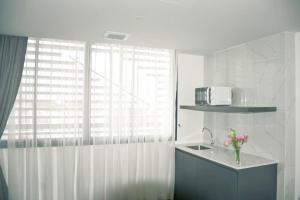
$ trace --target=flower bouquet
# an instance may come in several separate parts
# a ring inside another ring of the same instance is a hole
[[[237,135],[236,130],[232,129],[231,130],[228,135],[228,137],[229,139],[225,141],[224,145],[227,147],[231,145],[232,145],[235,151],[235,158],[238,165],[240,165],[240,150],[243,144],[247,142],[248,140],[248,135]]]

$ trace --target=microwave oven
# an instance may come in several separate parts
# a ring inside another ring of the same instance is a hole
[[[195,91],[195,104],[198,105],[231,105],[232,101],[232,88],[230,87],[202,87],[200,88],[196,88]]]

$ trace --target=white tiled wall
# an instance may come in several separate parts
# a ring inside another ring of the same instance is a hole
[[[280,162],[278,169],[278,200],[290,200],[294,199],[294,173],[295,169],[294,160],[295,120],[294,69],[294,34],[290,33],[279,33],[223,50],[214,53],[205,57],[205,75],[204,79],[205,85],[230,86],[234,88],[233,104],[238,105],[277,106],[278,111],[273,113],[247,114],[204,113],[204,125],[211,128],[216,135],[217,142],[222,145],[226,138],[230,128],[234,128],[240,133],[244,133],[249,135],[249,142],[243,147],[242,151],[253,154],[274,159]]]

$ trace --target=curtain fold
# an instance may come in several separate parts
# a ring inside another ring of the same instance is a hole
[[[14,104],[17,94],[21,79],[23,69],[28,38],[26,37],[0,35],[0,139],[2,135],[12,108]]]
[[[0,165],[0,199],[3,200],[8,200],[8,190],[7,183],[6,183],[2,168]]]
[[[5,35],[0,35],[0,138],[1,138],[11,111],[13,107],[16,98],[20,83],[23,69],[28,38],[26,37],[11,36]],[[0,199],[7,200],[8,198],[8,188],[3,174],[2,167],[0,167]]]

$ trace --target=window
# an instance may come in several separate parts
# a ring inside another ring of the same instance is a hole
[[[75,42],[46,39],[29,38],[23,74],[19,92],[4,133],[3,138],[26,139],[67,138],[94,138],[108,136],[159,136],[164,135],[169,137],[172,135],[173,97],[172,52],[167,50],[144,48],[127,46],[99,44],[87,45],[81,42]]]

